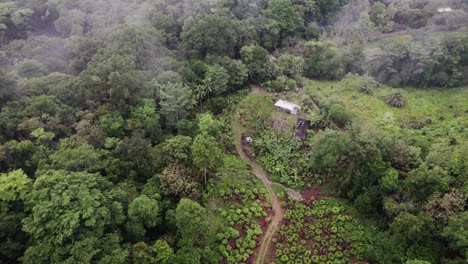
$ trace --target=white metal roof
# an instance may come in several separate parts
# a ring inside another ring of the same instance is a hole
[[[276,107],[278,107],[292,111],[296,110],[296,111],[301,109],[301,107],[297,105],[287,101],[282,100],[278,100],[275,104]]]
[[[441,13],[445,12],[449,12],[453,11],[453,9],[449,7],[445,7],[443,8],[438,8],[437,11]]]

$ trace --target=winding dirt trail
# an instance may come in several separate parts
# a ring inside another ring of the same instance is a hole
[[[270,251],[271,243],[272,238],[277,228],[282,221],[283,215],[279,199],[278,198],[272,187],[272,184],[268,177],[267,173],[262,169],[262,167],[249,158],[242,148],[242,133],[246,130],[240,123],[233,115],[232,120],[232,124],[233,132],[235,137],[235,141],[236,149],[240,157],[251,166],[253,172],[256,177],[261,180],[267,191],[270,199],[274,215],[270,224],[262,240],[254,262],[256,264],[264,264],[268,255]]]

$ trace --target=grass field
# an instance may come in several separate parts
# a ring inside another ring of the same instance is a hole
[[[315,94],[319,94],[328,100],[344,102],[346,108],[353,116],[372,123],[376,126],[390,131],[396,133],[400,133],[406,136],[424,136],[430,143],[434,143],[445,140],[450,136],[455,138],[460,142],[467,142],[468,114],[468,87],[451,89],[423,89],[409,88],[399,89],[404,95],[407,100],[406,105],[401,108],[391,107],[385,103],[382,97],[391,93],[396,89],[383,86],[375,90],[373,94],[363,94],[353,87],[348,87],[344,81],[336,82],[326,82],[310,80],[301,93]],[[424,128],[416,129],[412,128],[411,123],[420,122],[425,124]],[[430,124],[427,124],[429,119]]]

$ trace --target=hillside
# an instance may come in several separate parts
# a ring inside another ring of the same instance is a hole
[[[0,264],[84,263],[117,264],[346,263],[459,264],[467,262],[468,132],[468,4],[463,0],[135,0],[1,0],[0,5]]]

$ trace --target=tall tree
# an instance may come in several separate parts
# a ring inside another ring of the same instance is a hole
[[[196,202],[188,199],[182,198],[178,204],[175,213],[176,225],[181,238],[182,245],[190,246],[195,244],[200,245],[202,244],[202,239],[204,236],[209,224],[206,209]]]
[[[242,47],[240,53],[242,60],[247,67],[249,71],[249,79],[255,82],[260,83],[266,80],[268,76],[266,69],[267,65],[269,61],[269,55],[267,50],[260,46],[253,45],[247,46]]]
[[[195,101],[193,96],[192,91],[187,85],[179,83],[168,83],[161,88],[160,93],[160,98],[161,112],[165,118],[168,125],[175,126],[179,120],[187,117],[193,108]]]
[[[267,7],[264,12],[267,18],[274,20],[277,24],[280,30],[279,38],[279,42],[281,45],[282,40],[286,35],[291,33],[295,30],[298,18],[300,18],[297,12],[296,7],[290,0],[267,0]]]
[[[219,164],[222,153],[222,149],[219,144],[214,137],[206,134],[199,134],[194,140],[192,147],[193,163],[203,172],[205,186],[207,182],[207,172],[216,169]]]
[[[42,174],[36,179],[32,191],[28,194],[26,202],[33,213],[23,220],[23,228],[31,237],[32,242],[25,255],[25,259],[32,260],[32,263],[64,261],[68,258],[77,260],[81,258],[76,254],[86,254],[86,258],[93,259],[99,255],[95,248],[91,251],[86,252],[87,248],[82,246],[97,243],[103,237],[110,226],[121,224],[124,220],[121,204],[112,200],[109,194],[112,185],[100,175],[83,172],[50,171],[46,174]]]
[[[235,17],[218,13],[212,14],[200,13],[193,19],[190,18],[185,20],[181,37],[184,44],[188,49],[196,50],[202,57],[206,56],[208,53],[222,55],[229,54],[233,54],[235,48],[238,42],[238,33],[239,22]]]
[[[312,78],[331,79],[335,79],[341,75],[341,68],[340,61],[338,57],[338,52],[335,43],[328,41],[307,41],[304,46],[304,74],[308,77]]]

